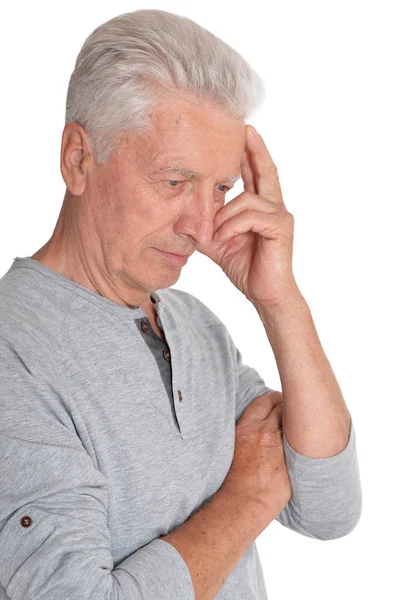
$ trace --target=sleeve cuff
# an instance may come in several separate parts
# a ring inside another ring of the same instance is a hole
[[[339,453],[331,457],[319,458],[310,457],[297,452],[291,447],[284,434],[283,439],[285,454],[288,466],[292,469],[299,467],[305,469],[310,466],[316,473],[319,466],[321,470],[330,469],[333,471],[338,470],[350,463],[356,448],[356,440],[355,431],[351,416],[349,439],[345,448]]]
[[[159,600],[159,598],[180,598],[186,600],[195,600],[193,584],[189,570],[181,555],[174,546],[158,537],[129,556],[114,569],[114,574],[120,580],[130,576],[137,583],[143,597],[147,600]],[[126,584],[126,590],[130,586]]]

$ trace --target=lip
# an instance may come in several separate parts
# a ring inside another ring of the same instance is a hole
[[[190,255],[182,255],[165,252],[160,250],[156,248],[153,248],[156,250],[162,255],[171,263],[177,265],[185,265]]]

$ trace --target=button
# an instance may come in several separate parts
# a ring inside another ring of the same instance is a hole
[[[143,332],[147,332],[149,327],[148,328],[148,324],[144,321],[142,321],[141,324],[141,328]]]
[[[20,520],[21,525],[26,528],[31,526],[32,522],[32,521],[31,517],[27,516],[23,516]]]
[[[178,390],[178,393],[179,401],[183,400],[182,399],[182,394],[180,390]]]
[[[165,349],[163,352],[163,353],[165,360],[171,361],[170,360],[170,354],[169,350]]]

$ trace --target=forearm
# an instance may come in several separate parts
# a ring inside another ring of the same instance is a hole
[[[270,512],[269,518],[264,506],[251,500],[243,501],[220,489],[211,500],[185,522],[169,534],[161,538],[174,546],[179,552],[186,563],[190,572],[195,592],[195,600],[213,600],[221,588],[224,582],[242,557],[248,550],[257,537],[276,516]]]
[[[319,340],[309,307],[299,290],[289,297],[285,303],[273,308],[260,306],[255,306],[264,326],[275,357],[282,385],[283,403],[283,428],[286,439],[295,451],[306,456],[317,458],[331,457],[341,452],[347,446],[350,429],[350,414],[346,406],[341,390]]]

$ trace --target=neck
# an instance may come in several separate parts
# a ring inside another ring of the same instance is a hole
[[[116,280],[108,272],[102,251],[92,253],[86,251],[87,248],[91,250],[97,248],[97,241],[96,237],[82,239],[81,231],[87,231],[87,227],[81,226],[81,198],[76,198],[70,195],[67,190],[52,237],[37,251],[30,257],[71,280],[123,306],[140,306],[148,314],[155,310],[150,294],[144,290],[135,290],[122,281]]]

